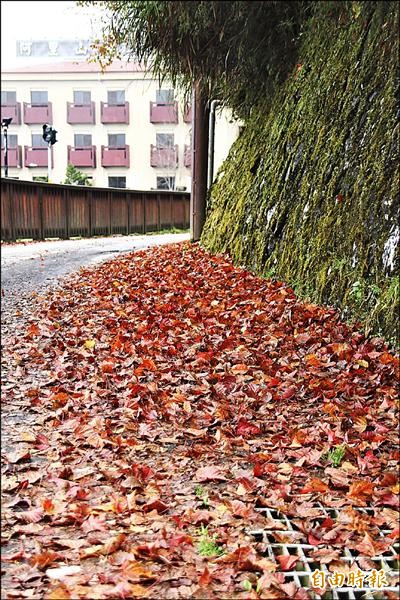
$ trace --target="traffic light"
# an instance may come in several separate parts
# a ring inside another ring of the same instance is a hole
[[[44,140],[52,145],[57,142],[56,135],[57,131],[47,124],[43,124],[43,134],[42,136]]]

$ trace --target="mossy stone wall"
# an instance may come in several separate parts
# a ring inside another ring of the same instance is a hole
[[[257,107],[218,173],[209,198],[208,216],[200,243],[211,252],[228,252],[237,264],[245,265],[262,276],[284,279],[302,297],[337,306],[345,318],[362,321],[368,333],[382,334],[389,340],[395,339],[398,320],[399,283],[398,275],[399,259],[399,124],[396,103],[398,80],[398,5],[392,2],[364,3],[353,2],[350,9],[338,15],[323,11],[310,20],[303,35],[298,62],[288,80],[263,107]]]

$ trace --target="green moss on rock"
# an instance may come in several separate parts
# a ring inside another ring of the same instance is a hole
[[[201,242],[209,251],[229,253],[238,264],[245,265],[261,275],[283,278],[302,296],[318,302],[336,305],[348,319],[362,320],[368,333],[380,333],[390,340],[395,336],[398,319],[399,285],[398,281],[399,251],[397,222],[399,182],[397,169],[398,165],[399,124],[396,118],[396,70],[398,66],[398,11],[396,2],[341,3],[343,10],[328,12],[330,3],[318,3],[321,7],[310,21],[304,34],[298,64],[286,84],[277,90],[267,107],[255,107],[254,113],[223,165],[212,188],[207,219]]]

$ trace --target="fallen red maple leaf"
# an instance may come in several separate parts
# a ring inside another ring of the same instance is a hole
[[[258,435],[261,433],[261,429],[257,426],[250,423],[246,420],[244,419],[240,419],[237,425],[236,430],[236,434],[239,436],[247,436]]]
[[[226,481],[227,479],[223,474],[221,468],[213,465],[211,465],[206,467],[202,467],[197,470],[194,476],[195,481],[201,482],[212,481],[214,480],[219,481]]]
[[[41,507],[37,507],[30,510],[18,512],[16,515],[17,519],[29,523],[38,523],[43,517],[43,510]]]
[[[163,502],[157,499],[156,499],[142,506],[142,508],[145,513],[154,510],[159,513],[164,513],[169,510],[169,506]]]
[[[292,568],[300,558],[299,556],[295,555],[277,555],[276,557],[279,562],[280,566],[283,571],[288,571],[292,570]]]
[[[21,550],[12,554],[6,555],[2,555],[1,557],[1,561],[8,562],[18,561],[23,558],[27,558],[25,557],[27,556],[23,547]]]
[[[16,452],[5,455],[5,457],[9,463],[14,464],[31,460],[31,455],[29,449],[28,451],[22,450],[24,451],[16,451]]]
[[[183,534],[184,535],[174,535],[168,539],[168,543],[170,547],[176,547],[187,544],[193,546],[193,541],[191,536]]]
[[[396,537],[398,499],[393,465],[397,462],[395,360],[381,341],[374,341],[341,322],[335,310],[301,302],[283,282],[262,280],[243,269],[237,269],[227,256],[211,256],[197,245],[189,244],[142,251],[109,262],[93,272],[84,271],[41,304],[38,324],[29,337],[15,338],[7,358],[15,366],[5,387],[5,406],[27,408],[39,417],[32,431],[15,432],[19,442],[37,445],[28,471],[22,459],[6,467],[5,494],[21,494],[6,506],[6,542],[24,534],[31,549],[36,543],[45,565],[53,548],[63,553],[62,576],[68,577],[68,586],[52,589],[44,576],[33,589],[47,598],[110,597],[126,598],[201,595],[206,586],[209,597],[241,595],[237,584],[248,579],[254,584],[250,594],[274,598],[304,598],[307,592],[284,580],[302,559],[282,554],[278,559],[263,558],[243,537],[243,526],[268,530],[277,544],[306,541],[315,551],[314,561],[333,569],[346,548],[366,554],[358,558],[367,571],[374,563],[367,554],[384,552]],[[196,529],[211,524],[229,554],[199,566]],[[18,566],[12,577],[30,577],[37,569],[28,564]],[[336,466],[331,457],[336,445],[346,446],[345,458]],[[278,511],[295,519],[296,530],[290,534]],[[348,504],[369,505],[375,512],[362,515]],[[9,552],[9,562],[27,562],[30,556]],[[68,571],[81,551],[82,573]],[[328,516],[318,503],[323,493],[323,504],[339,514]],[[274,511],[267,517],[254,506]],[[202,497],[202,510],[195,509]]]
[[[107,555],[111,554],[121,547],[126,537],[124,534],[119,534],[106,540],[104,544],[96,545],[84,549],[80,551],[79,555],[81,559],[89,558],[94,556]]]

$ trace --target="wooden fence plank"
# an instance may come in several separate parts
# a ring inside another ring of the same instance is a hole
[[[189,223],[190,194],[182,192],[151,190],[143,191],[64,185],[1,178],[1,240],[12,241],[16,239],[43,239],[47,237],[59,237],[68,239],[72,236],[88,236],[118,233],[126,234],[160,230],[168,227],[187,228]]]

